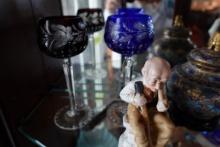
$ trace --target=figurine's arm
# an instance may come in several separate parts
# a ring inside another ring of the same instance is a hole
[[[135,91],[134,82],[130,82],[121,90],[120,94],[120,98],[124,101],[128,103],[132,103],[134,99],[135,95]]]
[[[157,106],[156,106],[158,111],[160,112],[164,112],[168,110],[168,101],[165,91],[165,86],[163,85],[162,87],[158,89],[158,101]]]
[[[121,90],[120,94],[120,98],[124,101],[128,103],[131,103],[137,106],[141,106],[145,104],[146,104],[147,101],[145,97],[144,99],[144,96],[139,94],[140,93],[136,93],[135,95],[135,92],[134,81],[133,81],[129,83]]]

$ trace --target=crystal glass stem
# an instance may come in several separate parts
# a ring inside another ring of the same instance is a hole
[[[64,71],[66,84],[68,91],[70,103],[70,109],[67,113],[67,115],[71,117],[71,116],[75,116],[76,114],[77,106],[76,108],[75,93],[75,84],[74,80],[73,65],[71,63],[71,59],[69,58],[64,60],[63,69]]]
[[[127,85],[132,79],[132,73],[133,65],[133,61],[132,57],[125,57],[123,67],[124,67],[123,72],[124,78],[123,76],[124,81],[124,85]]]
[[[91,48],[91,60],[92,68],[95,69],[96,67],[96,62],[95,49],[95,40],[93,32],[92,34],[89,34],[89,41]]]

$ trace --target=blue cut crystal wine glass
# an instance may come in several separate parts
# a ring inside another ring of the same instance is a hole
[[[125,57],[123,74],[124,76],[124,84],[128,83],[131,79],[132,73],[132,64],[133,66],[132,56],[136,54],[140,54],[147,50],[150,45],[152,44],[154,36],[153,25],[151,16],[144,14],[144,13],[143,9],[133,8],[122,8],[114,15],[109,16],[106,23],[104,38],[107,45],[110,49],[120,54]]]

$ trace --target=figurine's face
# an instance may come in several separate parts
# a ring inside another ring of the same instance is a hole
[[[162,88],[164,84],[167,80],[169,76],[169,75],[168,71],[161,69],[151,69],[153,70],[149,71],[149,73],[144,75],[144,85],[151,89],[152,91],[156,91],[161,88]]]
[[[146,62],[144,67],[142,68],[143,80],[144,85],[149,88],[153,91],[155,92],[156,91],[163,88],[164,84],[168,79],[170,75],[170,67],[168,63],[164,60],[160,58],[156,57],[151,59]]]

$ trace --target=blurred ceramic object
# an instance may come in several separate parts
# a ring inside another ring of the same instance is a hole
[[[174,117],[180,125],[187,125],[187,126],[197,130],[210,130],[214,129],[217,124],[219,118],[220,112],[220,33],[216,33],[214,37],[210,41],[209,45],[209,49],[204,48],[202,49],[196,49],[192,50],[188,56],[188,62],[181,65],[176,66],[173,70],[171,77],[167,84],[168,95],[173,104],[171,108],[171,116],[173,115]]]
[[[175,65],[180,64],[186,62],[187,59],[186,58],[187,54],[194,48],[194,46],[190,39],[191,32],[187,29],[184,26],[181,15],[180,17],[178,14],[175,18],[174,24],[173,27],[170,28],[164,31],[164,36],[160,39],[156,41],[155,42],[151,50],[149,50],[149,56],[157,56],[161,57],[165,59],[170,63],[172,67]]]

